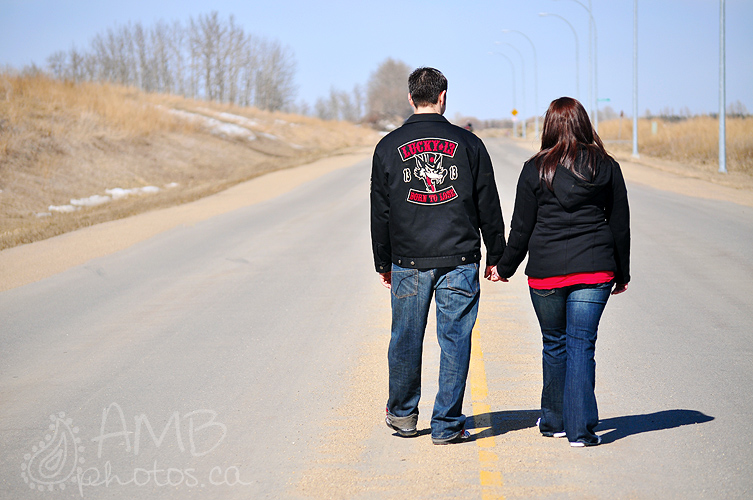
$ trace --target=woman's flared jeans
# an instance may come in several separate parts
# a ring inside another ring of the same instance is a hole
[[[597,443],[597,437],[594,430],[599,421],[595,390],[595,348],[599,322],[612,288],[612,282],[594,285],[577,285],[547,290],[530,289],[531,299],[540,324],[543,340],[543,386],[541,398],[541,419],[539,427],[542,433],[553,433],[565,431],[570,442],[580,441],[589,444]]]

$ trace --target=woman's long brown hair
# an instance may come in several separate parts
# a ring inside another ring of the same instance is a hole
[[[560,164],[582,179],[591,178],[594,172],[596,162],[600,159],[610,157],[606,151],[601,140],[593,130],[588,115],[580,102],[573,98],[567,97],[562,97],[551,102],[545,115],[543,127],[541,149],[533,158],[538,169],[540,182],[545,183],[551,191],[552,184],[557,165]],[[580,150],[584,150],[586,157],[585,169],[575,168]]]

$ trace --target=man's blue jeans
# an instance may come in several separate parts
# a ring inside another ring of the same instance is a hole
[[[441,440],[453,438],[463,430],[465,422],[462,406],[469,366],[471,347],[471,334],[476,320],[480,293],[479,282],[479,264],[470,264],[451,268],[443,268],[423,270],[409,269],[392,265],[392,329],[388,354],[389,368],[389,396],[387,408],[392,415],[402,417],[418,414],[418,406],[421,394],[422,347],[429,309],[434,294],[437,318],[437,336],[441,351],[439,374],[439,389],[436,397],[431,421],[432,437]]]
[[[579,441],[586,443],[594,443],[598,440],[594,430],[598,423],[598,412],[595,394],[595,347],[599,322],[612,288],[612,282],[594,285],[577,285],[548,290],[530,289],[531,300],[540,324],[543,338],[543,386],[541,398],[541,419],[539,427],[542,433],[552,433],[565,431],[570,442]]]

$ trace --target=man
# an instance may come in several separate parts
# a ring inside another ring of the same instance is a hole
[[[383,138],[376,147],[373,158],[371,185],[371,234],[376,269],[384,286],[391,289],[392,323],[389,351],[389,390],[386,423],[402,437],[416,436],[421,383],[422,345],[430,303],[434,294],[437,314],[437,335],[441,351],[439,386],[431,421],[433,444],[448,444],[468,439],[462,407],[471,353],[471,334],[477,315],[479,296],[479,267],[482,235],[487,249],[485,277],[492,280],[492,269],[503,253],[505,245],[503,220],[490,157],[482,141],[472,133],[445,120],[447,80],[437,69],[421,67],[410,74],[408,99],[415,112],[403,125]]]

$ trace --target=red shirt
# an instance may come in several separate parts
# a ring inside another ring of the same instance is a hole
[[[562,288],[567,286],[579,284],[595,284],[608,283],[614,279],[614,273],[610,271],[597,272],[575,273],[564,275],[556,276],[545,278],[537,278],[529,277],[528,282],[529,286],[534,289],[542,290],[558,288]]]

